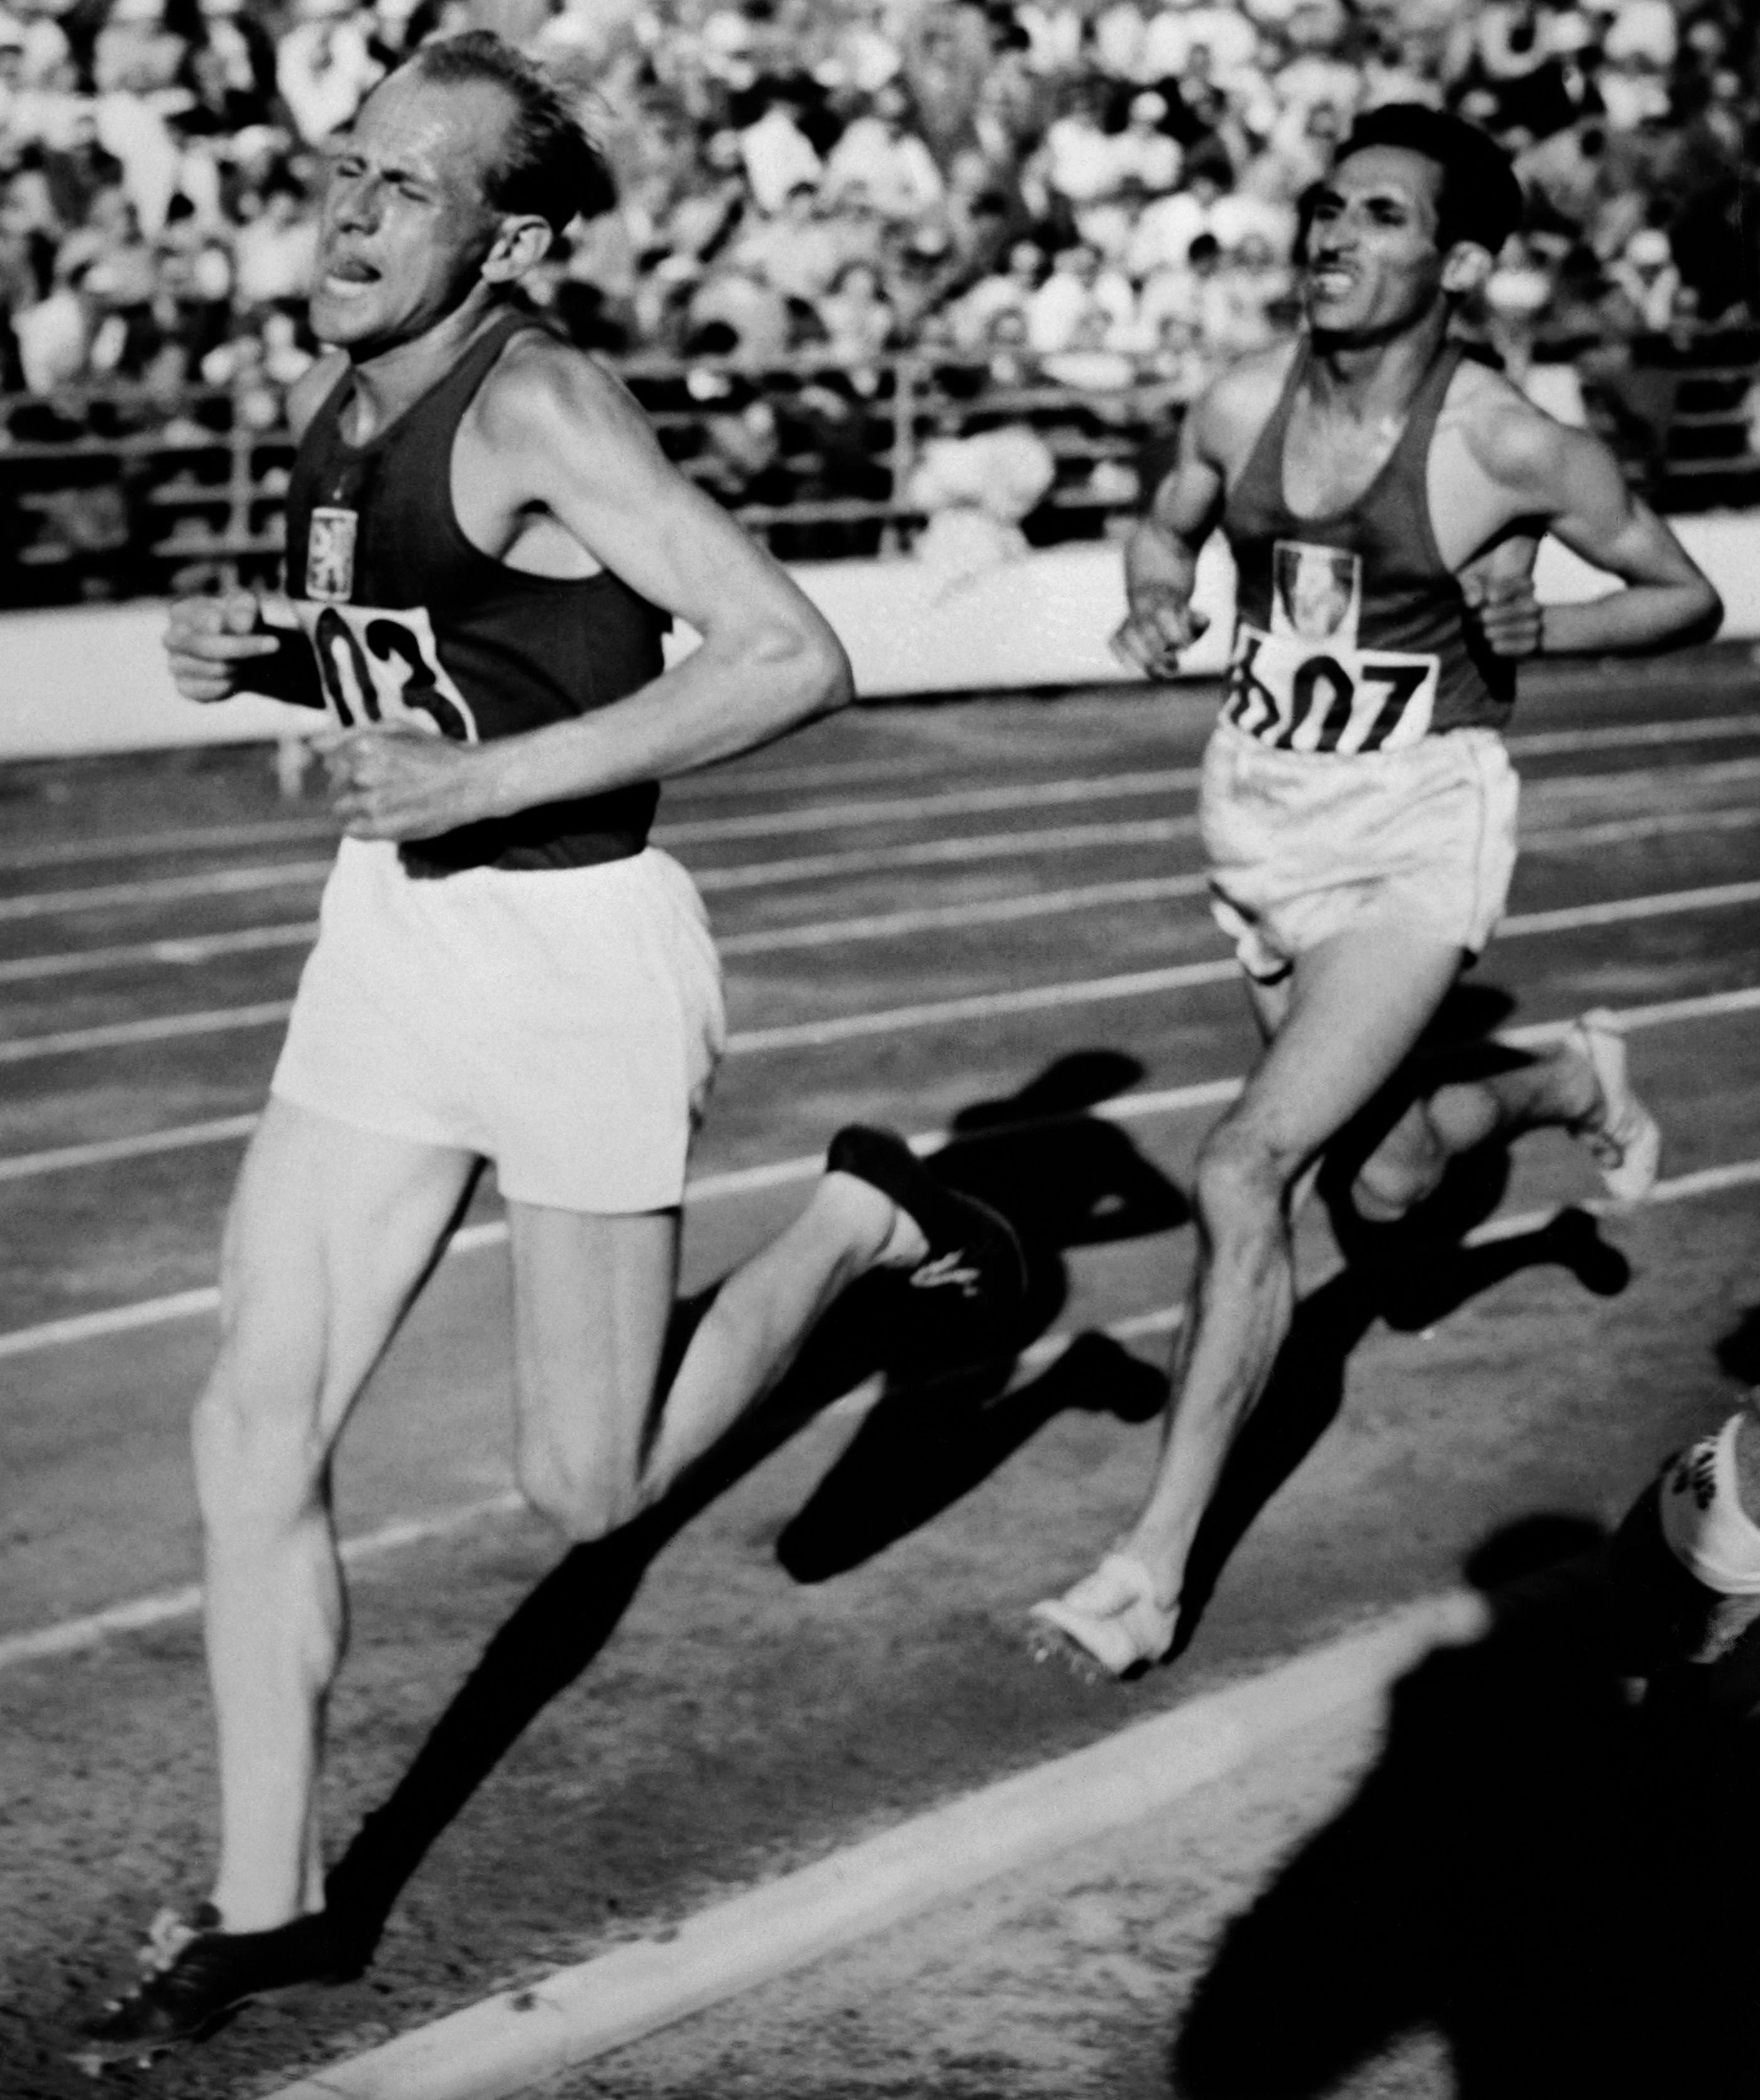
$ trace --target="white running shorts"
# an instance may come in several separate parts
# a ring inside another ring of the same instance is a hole
[[[1504,909],[1516,858],[1518,780],[1498,735],[1488,728],[1469,728],[1430,736],[1405,749],[1347,755],[1293,752],[1268,748],[1225,722],[1217,724],[1205,756],[1199,811],[1216,916],[1249,976],[1268,984],[1286,977],[1300,954],[1344,931],[1390,923],[1432,933],[1475,957],[1482,951]]]
[[[423,1143],[472,1150],[495,1161],[503,1194],[515,1202],[610,1215],[672,1208],[681,1202],[687,1155],[725,1039],[720,974],[701,899],[685,871],[658,849],[584,868],[525,871],[478,867],[440,878],[411,879],[391,843],[344,840],[323,895],[319,941],[306,965],[271,1092],[354,1127]]]

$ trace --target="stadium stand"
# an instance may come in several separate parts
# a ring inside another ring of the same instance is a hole
[[[220,575],[271,573],[287,458],[281,395],[313,355],[301,307],[324,145],[376,79],[423,40],[482,22],[517,38],[569,84],[618,173],[618,209],[576,228],[533,293],[573,339],[615,360],[688,470],[791,558],[871,553],[907,542],[937,500],[922,462],[936,442],[1023,429],[1045,447],[1052,470],[1023,527],[1031,540],[1105,532],[1137,501],[1145,466],[1216,364],[1293,325],[1291,253],[1300,197],[1356,112],[1392,98],[1445,103],[1492,128],[1518,153],[1530,210],[1467,326],[1548,408],[1604,429],[1654,499],[1678,510],[1760,496],[1760,320],[1745,307],[1732,232],[1739,183],[1760,142],[1760,36],[1745,0],[11,0],[0,16],[0,593],[14,606],[192,587]]]

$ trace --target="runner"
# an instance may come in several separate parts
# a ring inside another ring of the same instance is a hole
[[[1484,946],[1503,909],[1514,859],[1516,783],[1498,734],[1514,701],[1516,662],[1531,655],[1649,652],[1714,633],[1722,611],[1714,590],[1592,436],[1559,426],[1449,339],[1452,311],[1485,280],[1523,208],[1507,156],[1474,126],[1425,108],[1392,104],[1362,119],[1310,202],[1303,340],[1245,360],[1217,381],[1186,417],[1177,459],[1127,550],[1128,615],[1117,646],[1150,676],[1168,676],[1205,624],[1190,604],[1198,549],[1220,523],[1239,569],[1237,629],[1222,717],[1208,752],[1200,808],[1217,919],[1234,938],[1265,1046],[1238,1101],[1206,1140],[1196,1170],[1199,1255],[1154,1487],[1142,1511],[1094,1573],[1032,1612],[1036,1650],[1124,1675],[1172,1653],[1187,1555],[1228,1452],[1265,1387],[1294,1309],[1291,1219],[1326,1148],[1387,1095],[1459,975]],[[1397,1219],[1436,1188],[1450,1158],[1481,1144],[1549,1124],[1582,1136],[1618,1201],[1639,1200],[1657,1176],[1659,1136],[1626,1079],[1624,1045],[1606,1015],[1584,1015],[1548,1056],[1411,1101],[1356,1174],[1353,1200],[1366,1219]],[[1540,606],[1529,576],[1538,536],[1547,530],[1624,585],[1587,604]]]
[[[719,969],[694,887],[646,838],[662,777],[771,739],[850,699],[849,667],[831,631],[784,573],[664,458],[647,424],[611,377],[535,324],[508,296],[577,212],[609,201],[603,166],[559,98],[508,45],[476,31],[429,46],[373,93],[336,157],[324,206],[311,319],[328,354],[290,404],[300,444],[288,504],[288,576],[301,641],[290,651],[249,593],[179,604],[167,641],[179,689],[202,702],[298,674],[337,718],[325,748],[344,836],[263,1118],[244,1165],[225,1235],[221,1353],[193,1427],[206,1556],[206,1635],[219,1736],[222,1841],[210,1901],[154,1925],[140,1981],[84,2031],[86,2065],[152,2056],[266,1990],[338,1974],[345,1939],[326,1919],[316,1800],[325,1701],[342,1657],[345,1603],[331,1516],[330,1459],[349,1411],[458,1222],[483,1158],[495,1161],[508,1212],[514,1281],[517,1478],[530,1500],[574,1541],[601,1538],[656,1501],[782,1373],[821,1311],[858,1274],[889,1266],[983,1312],[1023,1289],[1019,1247],[1000,1219],[933,1183],[897,1136],[856,1127],[839,1134],[804,1215],[723,1286],[663,1397],[654,1390],[674,1295],[686,1151],[724,1038]],[[660,641],[672,615],[700,631],[697,653],[666,671]]]

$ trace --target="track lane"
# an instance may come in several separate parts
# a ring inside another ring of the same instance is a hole
[[[1661,1444],[1716,1406],[1722,1388],[1705,1348],[1740,1302],[1760,1234],[1752,1197],[1736,1189],[1610,1227],[1638,1268],[1624,1299],[1590,1299],[1553,1266],[1517,1274],[1423,1339],[1373,1333],[1353,1360],[1347,1414],[1249,1538],[1189,1663],[1140,1693],[1087,1697],[1014,1674],[1019,1608],[1076,1567],[1133,1495],[1147,1432],[1070,1406],[1028,1435],[1032,1410],[1001,1409],[992,1427],[1023,1439],[949,1510],[848,1572],[801,1584],[776,1565],[774,1540],[825,1498],[860,1425],[846,1417],[806,1431],[662,1555],[610,1650],[534,1730],[411,1887],[372,1986],[253,2019],[160,2089],[175,2100],[229,2100],[345,2027],[365,2036],[480,1991],[526,1961],[559,1958],[978,1779],[1115,1724],[1150,1699],[1173,1699],[1453,1564],[1488,1522],[1570,1496],[1613,1512]],[[136,1635],[73,1668],[34,1665],[1,1688],[33,1745],[18,1787],[25,1841],[10,1914],[21,2007],[42,2006],[66,1990],[68,1970],[107,1970],[204,1844],[205,1721],[189,1628]],[[26,1559],[71,1531],[129,1565],[191,1552],[180,1416],[206,1350],[197,1322],[68,1354],[26,1457],[45,1493],[20,1548]],[[553,1555],[544,1536],[514,1518],[483,1534],[416,1546],[362,1574],[359,1648],[337,1715],[338,1826],[381,1796],[486,1632]],[[733,1068],[704,1160],[710,1171],[807,1150],[848,1107],[956,1110],[1005,1096],[1061,1052],[1095,1043],[1080,1012],[962,1031],[957,1045],[798,1053]],[[493,1260],[446,1277],[350,1441],[348,1521],[407,1512],[413,1462],[449,1453],[462,1472],[499,1457],[505,1379]],[[1582,987],[1643,977],[1645,998],[1727,986],[1744,953],[1714,915],[1513,942],[1481,973],[1513,988],[1522,1014],[1569,1012]],[[1751,1131],[1749,1023],[1732,1016],[1635,1043],[1644,1083],[1660,1085],[1693,1173]],[[1151,1088],[1236,1068],[1223,1052],[1247,1041],[1235,996],[1225,983],[1100,1038],[1141,1055]],[[1177,1280],[1186,1233],[1071,1251],[1069,1321],[1107,1309],[1152,1323]],[[735,1201],[693,1260],[731,1255],[799,1197],[775,1185]],[[1177,1180],[1203,1116],[1126,1125],[1141,1154]],[[1576,1151],[1537,1143],[1525,1149],[1508,1201],[1585,1180]],[[888,1433],[919,1479],[958,1448],[952,1416],[928,1440],[908,1414]],[[860,1445],[855,1477],[885,1502],[887,1445]],[[71,1849],[102,1862],[97,1908],[62,1873]],[[1666,849],[1696,858],[1687,834]]]

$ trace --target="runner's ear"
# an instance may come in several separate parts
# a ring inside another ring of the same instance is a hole
[[[556,238],[549,224],[539,215],[528,214],[504,214],[487,255],[482,264],[482,276],[491,283],[512,283],[522,277],[543,259]]]

